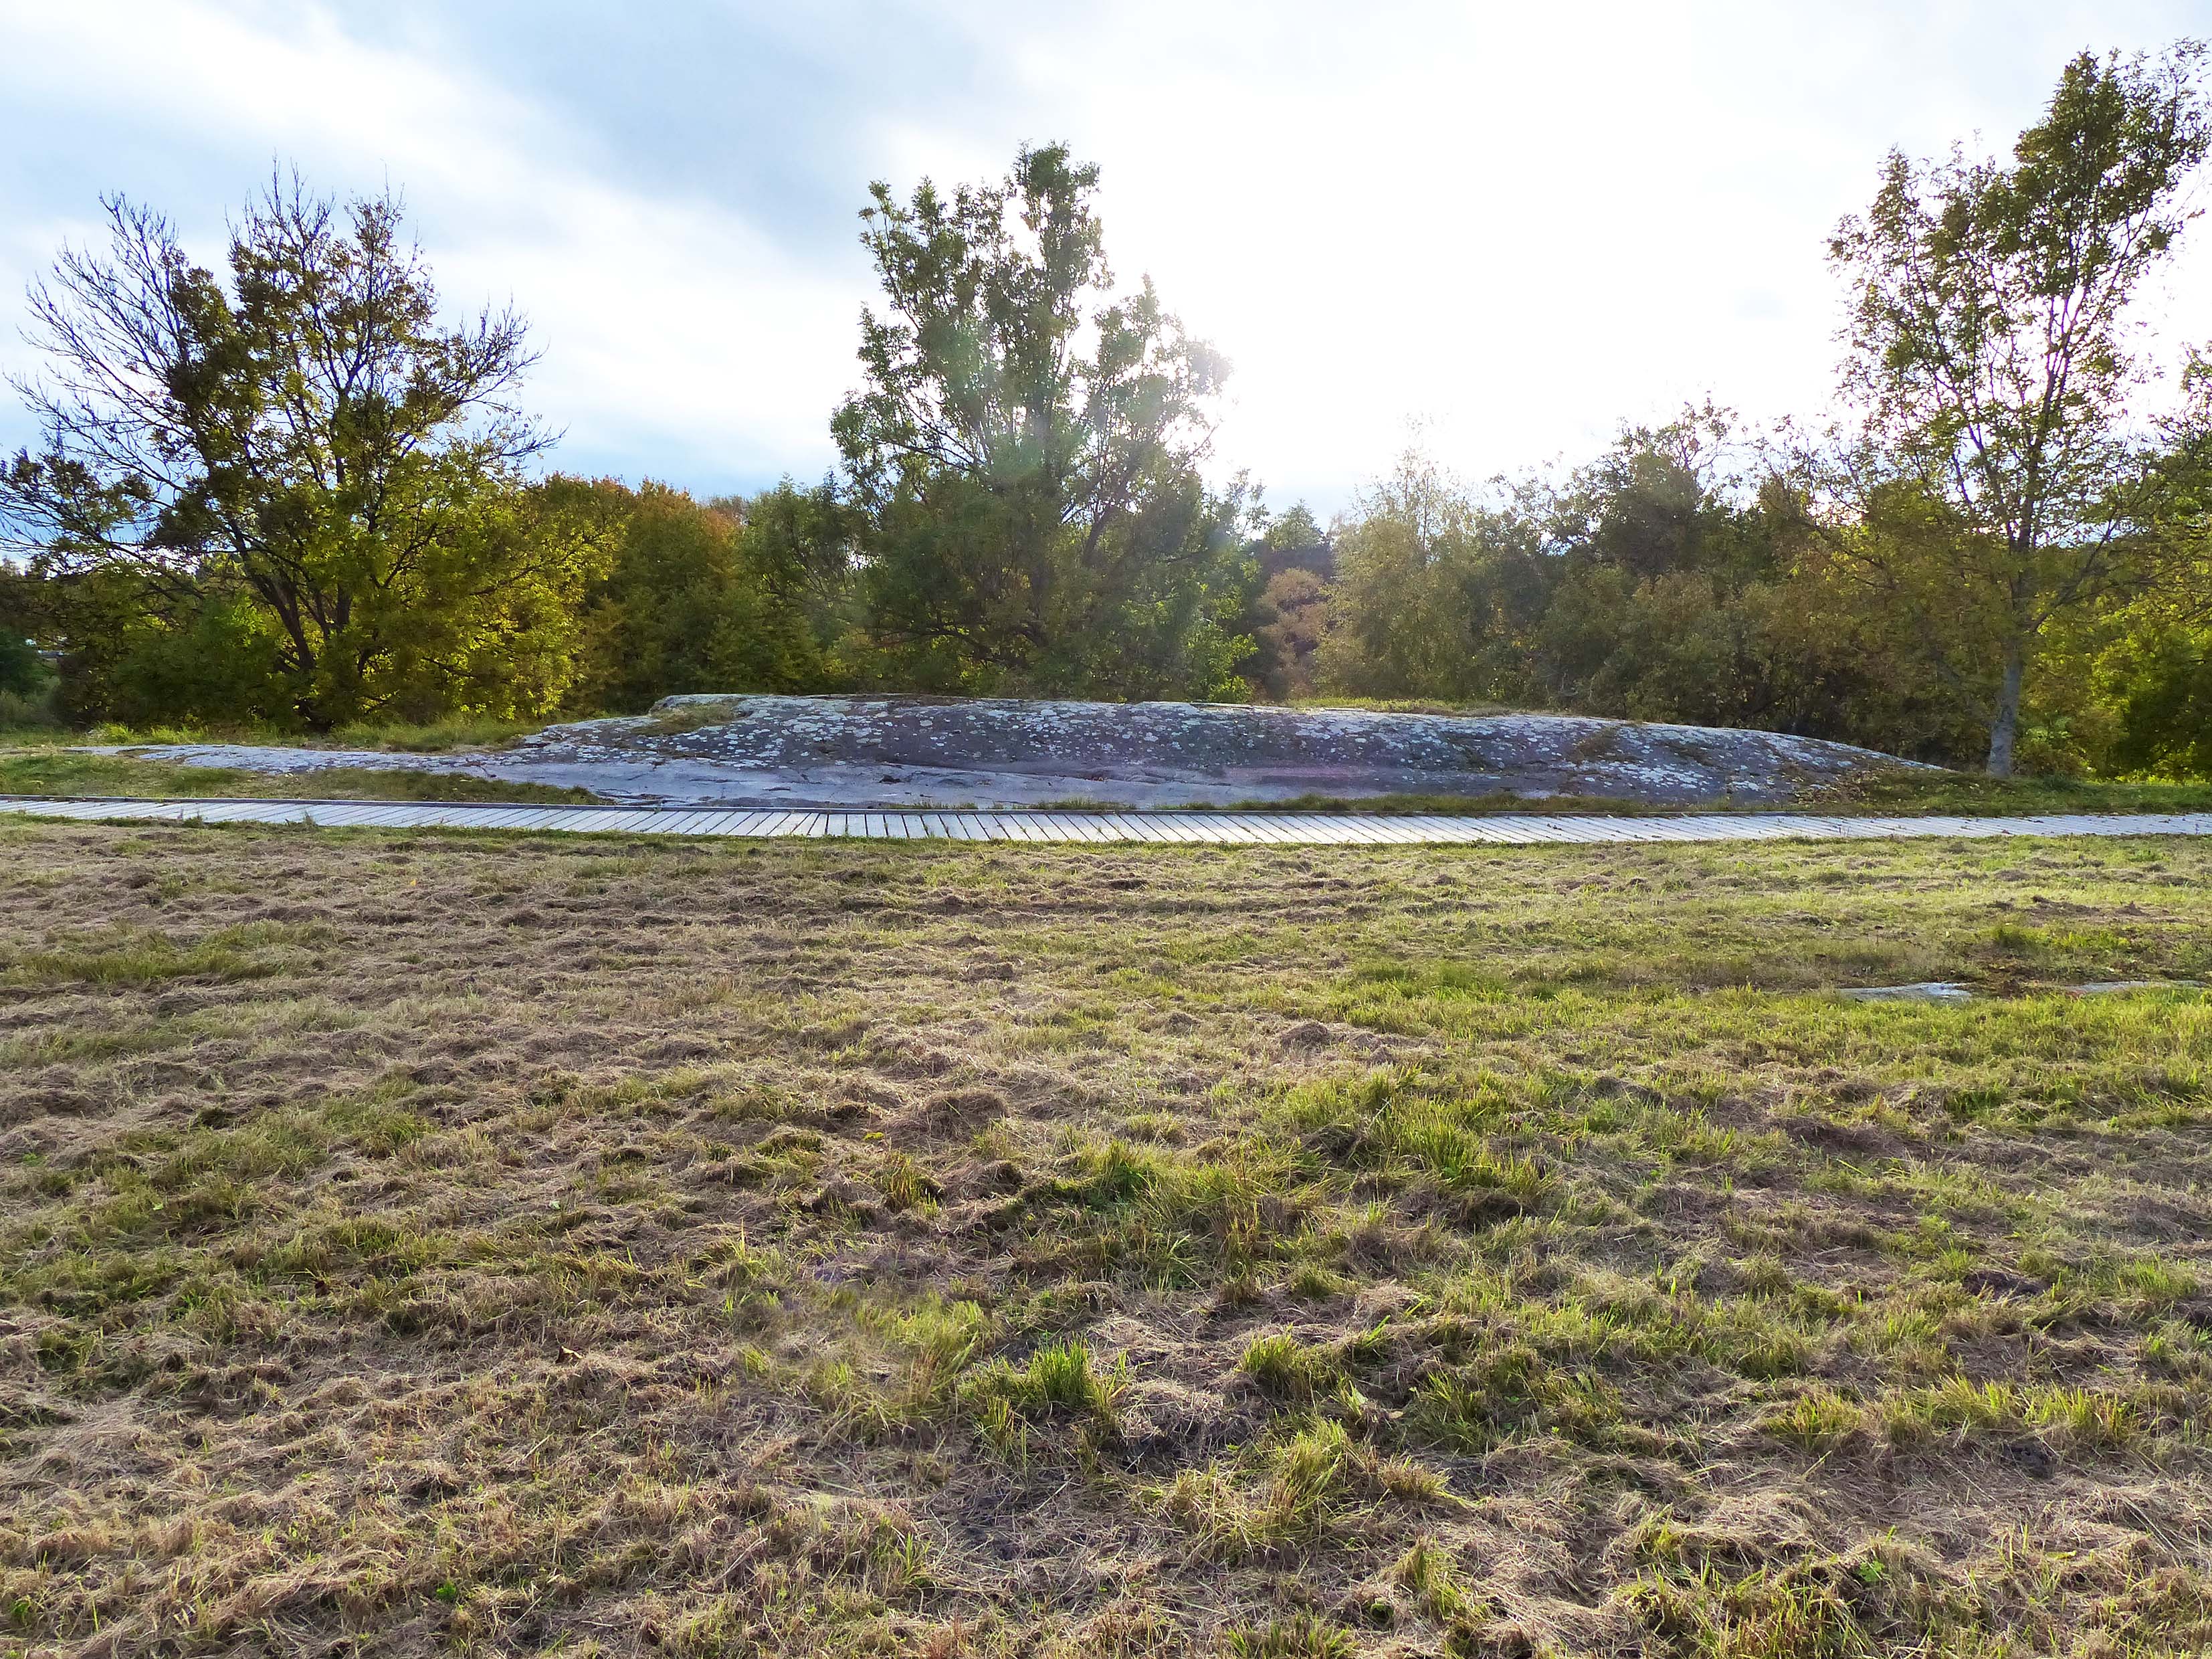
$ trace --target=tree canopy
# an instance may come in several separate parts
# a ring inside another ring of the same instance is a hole
[[[233,226],[224,276],[191,262],[166,218],[118,197],[107,201],[110,252],[68,250],[32,296],[32,341],[44,350],[48,372],[17,383],[43,428],[41,453],[21,452],[0,477],[0,515],[43,574],[81,580],[68,628],[81,653],[118,660],[118,642],[134,635],[183,671],[219,641],[227,677],[262,715],[322,728],[371,713],[448,705],[506,713],[550,706],[567,684],[563,636],[584,571],[578,549],[518,510],[519,471],[549,440],[512,399],[532,360],[520,317],[488,309],[459,326],[441,322],[436,290],[417,251],[403,240],[401,202],[391,193],[340,204],[279,177]]]
[[[860,358],[866,383],[836,411],[832,428],[844,459],[873,626],[907,673],[949,685],[1142,696],[1172,690],[1206,693],[1224,684],[1240,649],[1220,626],[1245,599],[1238,538],[1243,497],[1210,491],[1199,469],[1212,432],[1206,409],[1228,373],[1218,355],[1186,335],[1149,283],[1116,299],[1093,204],[1099,173],[1051,146],[1024,151],[1005,180],[941,193],[926,180],[903,204],[879,182],[862,217],[887,307],[863,313]]]
[[[2130,343],[2130,305],[2194,215],[2183,191],[2212,138],[2199,77],[2203,49],[2188,42],[2156,58],[2081,54],[2068,64],[2042,118],[2019,136],[2009,161],[1964,156],[1924,164],[1893,152],[1870,210],[1840,225],[1830,253],[1853,292],[1846,390],[1863,411],[1863,431],[1850,464],[1832,475],[1850,490],[1849,530],[1835,537],[1838,556],[1890,599],[1931,618],[1923,635],[1943,670],[1985,713],[1990,771],[2009,773],[2028,662],[2056,618],[2157,580],[2160,541],[2139,509],[2153,452],[2130,404],[2147,370]]]

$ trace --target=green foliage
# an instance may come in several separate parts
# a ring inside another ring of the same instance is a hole
[[[1278,701],[1289,701],[1311,693],[1315,678],[1314,659],[1328,623],[1330,589],[1323,578],[1310,568],[1292,565],[1273,574],[1250,610],[1249,623],[1255,651],[1240,670],[1256,690]]]
[[[1019,1368],[1000,1358],[973,1375],[968,1391],[981,1411],[999,1400],[1013,1407],[1030,1411],[1061,1410],[1109,1422],[1129,1379],[1126,1358],[1104,1370],[1095,1366],[1088,1346],[1078,1339],[1043,1345]]]
[[[2119,649],[2125,653],[2124,670],[2117,684],[2120,733],[2113,755],[2118,763],[2128,769],[2160,776],[2212,777],[2212,632],[2177,628],[2154,635],[2127,638]]]
[[[32,696],[42,690],[50,676],[32,641],[12,629],[0,632],[0,694],[21,697]]]
[[[1286,1619],[1271,1620],[1262,1626],[1239,1626],[1228,1632],[1224,1638],[1224,1651],[1233,1659],[1351,1659],[1358,1647],[1350,1632],[1316,1619],[1311,1613],[1300,1612]]]
[[[2156,583],[2169,548],[2145,514],[2156,495],[2142,488],[2152,466],[2131,422],[2130,396],[2144,375],[2131,348],[2130,304],[2170,253],[2187,218],[2186,180],[2212,147],[2212,118],[2198,83],[2203,48],[2186,42],[2156,60],[2080,54],[2067,65],[2042,119],[2019,136],[2010,162],[1964,157],[1923,165],[1893,151],[1868,214],[1842,222],[1830,254],[1850,287],[1852,350],[1844,386],[1865,417],[1856,447],[1827,469],[1826,489],[1845,512],[1826,520],[1832,552],[1874,590],[1922,622],[1921,643],[1973,697],[1987,724],[1989,770],[2011,771],[2027,668],[2055,619]]]
[[[1289,1333],[1278,1333],[1255,1340],[1246,1350],[1239,1367],[1272,1400],[1280,1404],[1307,1405],[1341,1387],[1345,1381],[1340,1364],[1330,1351],[1302,1343]]]
[[[1921,757],[1952,758],[1973,745],[1972,713],[1850,587],[1799,557],[1795,505],[1731,469],[1731,418],[1709,405],[1658,427],[1626,428],[1607,452],[1556,485],[1534,478],[1480,495],[1415,454],[1359,501],[1334,542],[1337,581],[1326,597],[1327,630],[1314,661],[1324,686],[1368,697],[1543,707],[1620,717],[1771,728],[1847,740]]]
[[[80,711],[278,720],[319,730],[372,713],[538,712],[555,705],[574,676],[575,602],[592,552],[544,520],[520,489],[519,468],[548,441],[510,400],[531,360],[520,318],[490,311],[459,328],[441,327],[430,273],[404,240],[400,203],[392,192],[340,205],[277,179],[234,227],[225,276],[191,264],[167,221],[140,205],[109,199],[110,254],[66,252],[33,295],[33,341],[47,353],[49,377],[24,386],[41,428],[41,453],[20,453],[0,478],[0,518],[53,587],[55,632],[72,643],[70,702]]]
[[[832,423],[848,472],[880,673],[927,687],[1131,696],[1224,694],[1249,645],[1227,632],[1256,584],[1237,532],[1247,507],[1242,489],[1216,495],[1197,471],[1210,431],[1203,412],[1227,374],[1217,354],[1186,336],[1151,288],[1111,301],[1101,225],[1091,206],[1098,173],[1058,146],[1024,150],[1002,183],[959,187],[949,200],[926,181],[905,204],[877,183],[864,236],[890,307],[864,316],[860,356],[867,386],[842,405]]]
[[[665,695],[721,691],[799,691],[823,689],[831,680],[820,631],[827,608],[809,603],[826,592],[833,605],[842,568],[836,504],[825,490],[809,496],[787,483],[756,501],[702,505],[683,492],[651,482],[634,491],[612,480],[554,478],[538,489],[560,512],[588,524],[607,552],[604,575],[586,588],[582,603],[580,665],[568,699],[576,708],[636,712]]]
[[[1407,454],[1393,474],[1363,495],[1334,543],[1337,580],[1329,600],[1328,629],[1316,659],[1319,678],[1328,688],[1374,697],[1421,696],[1452,702],[1526,702],[1531,697],[1528,627],[1542,611],[1554,573],[1534,517],[1509,505],[1486,509],[1447,474],[1418,454]]]

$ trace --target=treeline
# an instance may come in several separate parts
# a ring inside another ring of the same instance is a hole
[[[1323,695],[1564,710],[1618,717],[1784,730],[1952,764],[1984,762],[2003,658],[1969,577],[1936,547],[1880,547],[1898,563],[1917,550],[1926,603],[1890,590],[1867,568],[1867,548],[1814,518],[1815,494],[1792,479],[1790,452],[1734,430],[1728,413],[1706,406],[1659,427],[1627,428],[1603,455],[1557,479],[1537,475],[1471,489],[1416,453],[1367,490],[1328,536],[1300,535],[1262,591],[1262,696]],[[2136,550],[2114,549],[2115,579],[2099,601],[2060,609],[2042,629],[2014,741],[2022,769],[2086,775],[2204,775],[2212,766],[2212,629],[2206,627],[2205,524],[2193,492],[2209,474],[2201,439],[2157,459],[2178,500]],[[1878,515],[1850,525],[1854,538],[1895,529]]]
[[[221,272],[194,264],[158,213],[112,199],[108,249],[65,252],[30,301],[46,372],[16,383],[42,434],[0,474],[0,526],[20,561],[0,569],[0,725],[50,706],[61,718],[324,731],[358,721],[635,710],[670,692],[879,690],[1232,699],[1328,696],[1535,708],[1792,730],[1942,760],[2110,772],[2212,770],[2212,371],[2192,356],[2154,417],[2132,307],[2191,217],[2185,191],[2212,141],[2194,44],[2152,58],[2078,57],[2008,157],[1887,161],[1869,210],[1841,224],[1828,250],[1850,306],[1839,421],[1823,429],[1742,433],[1716,407],[1624,433],[1606,453],[1572,470],[1469,486],[1412,455],[1324,531],[1302,507],[1273,515],[1245,480],[1209,483],[1205,466],[1226,365],[1141,287],[1115,288],[1094,204],[1098,174],[1058,147],[1024,151],[1005,180],[899,198],[878,184],[861,218],[884,299],[862,319],[859,387],[830,416],[839,465],[821,483],[703,502],[670,487],[543,475],[550,438],[520,398],[533,356],[522,319],[490,309],[453,325],[390,196],[337,204],[280,176],[235,222]]]
[[[898,202],[878,185],[865,233],[892,305],[863,322],[864,384],[832,418],[842,467],[823,484],[702,504],[667,487],[529,477],[550,441],[515,397],[533,360],[520,317],[492,311],[451,327],[392,195],[339,204],[280,177],[234,226],[225,274],[195,265],[159,214],[112,199],[108,252],[67,252],[32,295],[33,331],[50,371],[17,384],[45,432],[0,475],[0,513],[24,562],[0,583],[0,620],[40,641],[59,667],[58,705],[68,717],[252,723],[319,732],[360,720],[633,708],[674,690],[897,688],[1145,697],[1242,696],[1250,500],[1243,487],[1212,489],[1200,471],[1224,366],[1143,291],[1113,295],[1093,202],[1097,174],[1054,147],[1025,153],[1004,182]]]

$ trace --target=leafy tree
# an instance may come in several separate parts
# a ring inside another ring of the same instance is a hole
[[[2170,560],[2172,580],[2113,617],[2095,668],[2103,702],[2115,710],[2117,727],[2110,761],[2119,768],[2173,775],[2212,775],[2212,359],[2193,351],[2183,381],[2189,398],[2163,427],[2166,445],[2142,499]]]
[[[0,560],[0,696],[27,698],[44,690],[51,675],[33,640],[38,632],[42,586],[28,572]]]
[[[1833,475],[1852,511],[1832,537],[1841,564],[1923,624],[1919,635],[1948,677],[1977,700],[1986,718],[1988,770],[2010,773],[2028,667],[2053,620],[2136,590],[2155,574],[2155,538],[2147,538],[2136,490],[2145,456],[2129,406],[2146,373],[2129,342],[2129,305],[2191,217],[2181,192],[2212,138],[2198,78],[2203,48],[2185,43],[2158,58],[2080,56],[2069,64],[2041,120],[2020,135],[2010,159],[1917,163],[1893,152],[1869,212],[1842,222],[1830,257],[1852,288],[1851,347],[1844,385],[1864,411],[1862,449]]]
[[[805,496],[787,485],[762,495],[757,510],[736,497],[704,506],[678,489],[649,483],[635,492],[609,479],[591,483],[561,477],[540,487],[546,497],[592,523],[608,547],[606,574],[588,589],[583,599],[584,659],[570,702],[583,708],[639,709],[664,695],[717,691],[801,691],[822,689],[831,678],[809,600],[816,596],[809,580],[815,539],[799,520],[808,507]]]
[[[1915,659],[1886,611],[1867,606],[1863,587],[1834,579],[1823,562],[1799,556],[1797,501],[1772,480],[1755,489],[1729,465],[1730,417],[1709,406],[1656,427],[1626,428],[1605,453],[1556,483],[1539,476],[1474,496],[1416,455],[1361,498],[1335,536],[1337,573],[1318,661],[1326,684],[1364,695],[1509,703],[1632,718],[1769,727],[1942,758],[1968,739],[1957,697]]]
[[[1253,650],[1238,665],[1237,672],[1253,695],[1279,702],[1310,693],[1314,688],[1313,657],[1326,629],[1329,582],[1335,567],[1328,537],[1302,501],[1279,514],[1256,508],[1252,517],[1264,527],[1244,550],[1251,563],[1245,608],[1229,626],[1231,634],[1251,641]]]
[[[275,181],[232,228],[226,280],[190,261],[165,218],[118,198],[106,201],[112,248],[107,258],[70,249],[32,295],[33,339],[49,356],[49,375],[17,383],[42,425],[41,453],[21,453],[0,477],[0,520],[42,574],[81,580],[74,644],[94,625],[117,634],[100,647],[111,692],[131,678],[124,635],[186,666],[205,648],[241,652],[252,664],[207,664],[201,703],[258,687],[234,714],[289,719],[319,730],[382,709],[416,716],[450,708],[515,714],[550,706],[573,672],[574,598],[588,572],[587,550],[544,531],[519,490],[519,470],[549,439],[511,400],[532,359],[519,316],[487,310],[461,326],[443,326],[430,274],[402,235],[402,205],[392,193],[340,204],[309,195],[297,179]]]
[[[867,385],[841,406],[833,422],[858,516],[857,539],[872,628],[912,675],[948,685],[1133,696],[1217,691],[1247,646],[1227,631],[1256,580],[1241,555],[1242,492],[1211,492],[1198,471],[1212,431],[1203,410],[1222,385],[1226,366],[1165,312],[1152,286],[1115,300],[1093,199],[1099,173],[1059,146],[1023,150],[1006,179],[942,195],[927,181],[903,204],[879,181],[861,217],[889,310],[864,313],[860,354]]]
[[[1261,546],[1286,563],[1302,553],[1327,552],[1328,538],[1303,500],[1280,514],[1270,516],[1259,539]]]
[[[1389,476],[1359,495],[1332,539],[1335,578],[1329,596],[1327,629],[1315,659],[1320,680],[1333,690],[1370,696],[1527,703],[1539,699],[1531,681],[1532,629],[1542,615],[1559,566],[1546,546],[1543,525],[1530,491],[1486,504],[1425,456],[1408,451]]]
[[[834,480],[827,478],[809,489],[787,480],[741,504],[745,556],[789,628],[803,628],[808,665],[789,670],[824,688],[851,678],[848,657],[865,634],[865,618],[855,592],[854,545],[859,516],[842,498]]]
[[[1251,630],[1257,649],[1242,670],[1255,690],[1279,702],[1310,693],[1314,686],[1313,660],[1328,625],[1329,586],[1320,574],[1303,565],[1291,565],[1274,572],[1251,609]]]

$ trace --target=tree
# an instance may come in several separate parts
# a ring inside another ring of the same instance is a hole
[[[1167,314],[1152,285],[1115,300],[1092,201],[1099,174],[1057,146],[1024,150],[1002,183],[958,188],[949,200],[926,180],[903,204],[879,181],[861,217],[889,310],[864,312],[860,356],[868,384],[838,409],[832,427],[845,463],[873,627],[914,673],[955,685],[1144,696],[1174,690],[1206,695],[1227,684],[1242,647],[1225,630],[1256,583],[1242,560],[1243,492],[1211,492],[1198,471],[1212,432],[1203,408],[1223,384],[1226,365]]]
[[[1780,480],[1752,481],[1731,464],[1733,417],[1708,405],[1656,426],[1626,426],[1606,452],[1559,479],[1536,474],[1472,495],[1416,454],[1361,495],[1334,535],[1336,572],[1316,663],[1332,688],[1373,696],[1498,702],[1620,717],[1768,728],[1859,742],[1917,756],[1953,757],[1978,735],[1962,729],[1955,696],[1900,648],[1887,611],[1866,605],[1863,587],[1834,580],[1824,558],[1801,556],[1800,504]]]
[[[1313,688],[1313,659],[1328,626],[1329,589],[1322,577],[1309,568],[1295,564],[1279,569],[1271,576],[1251,609],[1252,635],[1258,648],[1242,671],[1256,690],[1279,702],[1310,693]]]
[[[2212,775],[2212,357],[2193,350],[2182,380],[2188,398],[2161,426],[2166,446],[2143,492],[2147,512],[2171,561],[2172,580],[2132,604],[2115,622],[2098,669],[2118,720],[2112,759],[2126,769],[2172,775]]]
[[[519,468],[550,441],[511,400],[532,358],[520,316],[488,308],[459,327],[441,325],[437,294],[418,251],[402,241],[403,205],[392,193],[344,204],[310,195],[296,177],[275,179],[231,229],[226,281],[190,260],[166,218],[119,198],[106,199],[112,253],[67,251],[31,296],[33,342],[48,355],[50,375],[16,383],[42,425],[42,453],[20,453],[0,477],[0,526],[44,575],[82,579],[100,621],[191,655],[188,641],[228,641],[264,659],[247,678],[274,706],[243,711],[322,729],[373,712],[525,711],[557,698],[570,670],[565,641],[589,550],[542,532],[519,493]]]
[[[1853,294],[1844,391],[1864,411],[1861,453],[1839,475],[1855,499],[1854,524],[1834,536],[1838,558],[1927,626],[1918,631],[1948,676],[1975,696],[1987,718],[1989,772],[2010,774],[2026,677],[2038,644],[2055,618],[2136,588],[2154,575],[2156,561],[2130,483],[2143,472],[2144,445],[2130,421],[2130,398],[2147,375],[2130,342],[2130,304],[2192,216],[2180,192],[2212,139],[2199,82],[2202,47],[2186,42],[2158,58],[2080,56],[2068,64],[2041,120],[2020,135],[2008,162],[1953,156],[1929,165],[1893,152],[1869,212],[1842,222],[1830,248]]]
[[[1541,614],[1557,564],[1545,551],[1540,523],[1525,499],[1485,504],[1426,457],[1409,450],[1389,475],[1361,493],[1332,538],[1335,570],[1324,635],[1315,659],[1321,678],[1334,690],[1372,696],[1516,702],[1528,699],[1528,627]]]
[[[9,566],[0,562],[0,725],[11,724],[28,702],[46,690],[52,676],[33,641],[28,586]]]
[[[798,692],[821,690],[830,681],[808,557],[815,539],[795,527],[808,499],[788,484],[763,494],[757,507],[735,497],[702,505],[679,490],[650,482],[635,491],[614,482],[554,478],[538,489],[565,511],[587,518],[609,544],[606,573],[583,598],[584,662],[570,698],[580,708],[630,711],[671,694],[726,691]]]

